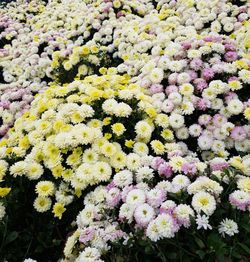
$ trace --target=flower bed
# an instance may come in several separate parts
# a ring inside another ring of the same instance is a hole
[[[0,145],[0,210],[2,242],[0,252],[7,261],[21,261],[29,257],[39,261],[137,261],[248,261],[250,257],[249,242],[250,226],[248,221],[250,206],[250,104],[249,87],[250,81],[249,26],[250,6],[247,1],[117,1],[33,1],[29,3],[20,0],[6,5],[0,12],[0,92],[1,138]]]

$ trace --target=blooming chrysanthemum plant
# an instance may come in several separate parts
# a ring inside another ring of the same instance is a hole
[[[250,83],[250,3],[246,0],[132,0],[71,0],[30,1],[19,0],[0,4],[0,228],[0,257],[7,261],[62,261],[66,262],[135,261],[250,261],[250,225],[249,221],[250,201],[250,105],[249,87]]]
[[[64,249],[65,261],[83,261],[91,254],[98,256],[99,261],[114,261],[124,258],[128,261],[141,261],[142,257],[146,259],[158,259],[162,261],[185,259],[189,261],[196,261],[204,259],[211,261],[223,261],[229,257],[233,259],[242,258],[244,262],[248,255],[248,247],[250,195],[249,190],[250,178],[230,168],[224,171],[205,172],[201,170],[191,171],[202,165],[197,160],[187,157],[179,158],[180,166],[185,166],[193,162],[193,168],[185,175],[181,171],[181,167],[176,170],[174,162],[166,163],[162,158],[156,157],[146,163],[135,171],[126,170],[116,173],[108,186],[99,186],[85,197],[84,203],[85,207],[76,218],[77,229],[68,239]]]

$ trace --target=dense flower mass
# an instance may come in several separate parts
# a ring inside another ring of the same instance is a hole
[[[205,0],[116,0],[30,1],[18,0],[1,6],[0,15],[0,222],[0,232],[3,240],[0,249],[6,261],[20,261],[27,257],[26,261],[62,261],[66,262],[129,261],[250,261],[249,245],[250,179],[250,52],[250,1]]]
[[[51,86],[42,96],[38,96],[32,103],[32,109],[17,120],[13,128],[8,134],[8,138],[1,141],[2,149],[2,159],[20,159],[10,166],[9,173],[15,177],[24,175],[31,180],[39,180],[35,188],[37,195],[34,204],[35,209],[40,212],[45,212],[51,208],[51,197],[55,197],[57,202],[65,206],[71,203],[76,195],[81,193],[86,187],[110,180],[113,170],[117,171],[127,167],[132,171],[142,166],[142,161],[146,161],[150,150],[155,155],[162,155],[165,151],[165,139],[161,134],[163,129],[161,120],[168,120],[167,114],[158,114],[152,103],[159,97],[146,95],[137,84],[129,84],[127,76],[119,76],[114,74],[116,70],[111,67],[104,76],[90,76],[81,81],[75,81],[68,85],[60,86]],[[59,210],[52,208],[55,216],[61,217],[61,212],[65,212],[64,208]],[[44,180],[45,175],[50,177],[53,182]]]
[[[137,235],[142,234],[153,242],[168,238],[173,238],[177,233],[185,228],[190,228],[194,225],[199,230],[210,230],[218,228],[218,232],[224,237],[227,235],[232,236],[239,233],[237,222],[227,218],[222,221],[214,222],[213,219],[223,209],[224,201],[230,201],[231,206],[225,215],[231,216],[235,205],[240,210],[247,211],[250,207],[250,197],[248,188],[249,177],[241,175],[234,176],[227,176],[223,172],[213,171],[205,176],[204,173],[203,165],[195,159],[185,158],[180,158],[179,161],[193,161],[193,166],[198,167],[196,174],[189,173],[190,176],[182,175],[173,171],[173,164],[168,164],[172,171],[170,176],[161,173],[157,167],[166,166],[163,159],[156,157],[144,164],[144,166],[133,172],[126,170],[116,173],[110,183],[106,187],[100,186],[86,196],[84,201],[85,207],[79,214],[77,218],[78,229],[68,240],[64,253],[69,259],[78,261],[87,248],[98,249],[100,253],[106,254],[113,244],[119,242],[127,245],[130,249],[133,245],[137,245],[136,241]],[[238,189],[229,194],[228,191],[232,184],[236,184]],[[240,189],[243,182],[244,184],[244,189]],[[192,224],[195,219],[196,224]],[[79,257],[74,255],[79,253]],[[124,225],[130,225],[128,228]]]

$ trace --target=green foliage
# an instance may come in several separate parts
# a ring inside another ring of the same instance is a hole
[[[59,220],[53,217],[51,213],[47,212],[43,214],[36,212],[33,207],[33,201],[35,197],[34,188],[34,182],[28,180],[21,177],[15,178],[9,176],[6,180],[8,185],[12,185],[12,191],[4,200],[9,204],[5,206],[7,214],[0,224],[0,261],[5,261],[18,262],[22,261],[26,258],[30,257],[40,262],[57,261],[61,256],[62,251],[66,241],[67,235],[70,230],[70,225],[72,221],[72,217],[76,217],[79,209],[83,202],[80,199],[76,201],[74,206],[69,208],[66,212],[63,220]]]

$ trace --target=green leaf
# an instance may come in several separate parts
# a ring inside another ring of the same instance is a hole
[[[241,226],[248,232],[250,232],[250,227],[248,225],[242,224]]]
[[[18,235],[18,232],[14,231],[11,232],[7,235],[5,243],[6,245],[12,242],[16,239],[17,239]]]
[[[246,246],[246,245],[242,243],[238,243],[241,248],[246,252],[249,254],[250,254],[250,248]]]
[[[145,249],[145,253],[147,254],[151,254],[152,252],[152,250],[150,246],[146,246]]]
[[[205,246],[204,242],[200,239],[197,237],[193,238],[195,239],[195,241],[200,248],[203,249]]]
[[[233,251],[232,255],[234,258],[241,259],[242,257],[240,254],[235,251]]]
[[[196,250],[196,254],[201,258],[199,259],[203,259],[205,257],[206,253],[203,251],[202,250],[198,250],[197,252]]]

